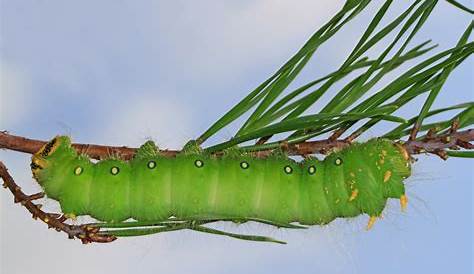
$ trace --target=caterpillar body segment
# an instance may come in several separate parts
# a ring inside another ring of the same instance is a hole
[[[245,155],[230,154],[219,158],[202,152],[198,149],[186,149],[174,158],[161,157],[152,142],[145,143],[137,152],[135,157],[129,161],[109,159],[94,163],[86,156],[78,155],[71,145],[69,137],[57,136],[33,156],[31,165],[34,178],[39,182],[48,197],[59,201],[63,212],[70,215],[90,215],[98,220],[106,222],[121,222],[131,218],[140,221],[163,221],[173,217],[181,219],[223,218],[259,219],[282,224],[297,222],[305,225],[326,224],[337,218],[354,217],[364,213],[370,216],[380,216],[388,198],[395,198],[406,204],[406,199],[403,180],[410,175],[410,163],[405,151],[391,141],[383,139],[374,139],[364,143],[354,144],[343,150],[331,153],[322,161],[315,158],[309,158],[300,162],[278,155],[263,159],[256,158]]]

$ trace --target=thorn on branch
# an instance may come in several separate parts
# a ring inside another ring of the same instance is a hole
[[[262,145],[268,141],[271,137],[272,136],[267,136],[260,138],[256,143],[256,145]]]
[[[434,154],[440,157],[441,159],[446,160],[448,159],[448,155],[446,151],[442,149],[436,149],[433,151],[433,155]]]
[[[340,136],[344,133],[346,129],[345,128],[341,128],[337,130],[327,139],[330,141],[335,141],[340,138]],[[346,141],[351,142],[348,139],[352,136],[350,136],[346,138]]]
[[[453,121],[450,128],[449,133],[449,134],[453,134],[456,133],[459,128],[459,122],[460,124],[459,117],[456,117]]]
[[[435,138],[437,133],[439,129],[436,127],[429,129],[426,135],[425,140],[429,140]]]

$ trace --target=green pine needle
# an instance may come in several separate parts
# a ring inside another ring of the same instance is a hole
[[[201,144],[243,115],[248,115],[248,119],[239,128],[232,139],[204,148],[209,152],[217,152],[236,146],[245,151],[251,151],[277,148],[281,140],[293,144],[315,138],[324,134],[336,131],[343,132],[350,130],[362,120],[366,122],[352,131],[350,136],[356,138],[380,122],[400,123],[393,129],[381,134],[385,138],[397,139],[408,136],[411,127],[416,126],[423,132],[436,125],[444,131],[455,118],[463,121],[462,127],[472,125],[473,116],[472,103],[468,103],[432,110],[434,104],[446,81],[453,71],[474,52],[474,42],[468,42],[474,23],[470,23],[456,45],[452,48],[444,50],[429,57],[423,57],[436,46],[427,46],[430,41],[419,44],[407,50],[415,36],[420,32],[438,4],[438,0],[415,0],[401,13],[391,20],[386,20],[393,0],[387,0],[382,3],[351,52],[338,68],[326,75],[319,77],[293,90],[287,89],[314,56],[318,56],[320,46],[332,39],[367,7],[370,1],[366,0],[348,0],[338,13],[310,37],[303,47],[278,70],[215,123],[198,138],[197,143]],[[416,117],[409,118],[394,115],[398,110],[409,105],[421,96],[427,96]],[[403,65],[420,58],[424,58],[404,71],[399,72],[399,76],[375,91],[375,87]],[[425,123],[425,118],[449,111],[462,110],[450,120]],[[370,49],[385,46],[380,55],[373,59],[367,57]],[[330,96],[327,104],[314,111],[314,106],[324,96]],[[463,11],[473,12],[455,1],[446,0]],[[345,85],[338,91],[334,91],[334,85],[340,81],[345,81]],[[243,142],[265,140],[256,145],[242,145]],[[390,35],[394,37],[387,45],[382,45]],[[388,22],[382,27],[381,22]]]

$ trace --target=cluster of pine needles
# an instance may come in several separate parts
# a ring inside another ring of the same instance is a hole
[[[336,139],[345,134],[347,140],[352,141],[380,122],[388,121],[397,125],[380,136],[396,141],[406,137],[422,139],[426,135],[414,136],[418,133],[425,133],[434,128],[440,133],[446,133],[454,120],[459,120],[459,129],[466,128],[474,123],[474,103],[470,102],[434,109],[432,107],[450,73],[473,53],[474,43],[468,41],[473,28],[472,20],[467,27],[455,46],[427,57],[438,45],[430,45],[431,40],[411,47],[410,43],[429,18],[439,1],[435,0],[417,0],[390,22],[381,27],[381,23],[393,2],[388,0],[378,10],[356,45],[339,68],[328,74],[292,90],[287,89],[319,48],[361,13],[371,1],[349,0],[336,15],[312,35],[299,51],[279,69],[217,121],[197,139],[198,144],[203,143],[222,129],[241,117],[249,116],[231,140],[207,147],[206,151],[215,152],[249,141],[256,140],[255,144],[238,147],[245,151],[257,151],[277,148],[283,144],[296,144],[332,133],[329,139]],[[426,98],[416,117],[400,117],[395,113],[418,98]],[[331,96],[329,102],[314,113],[310,112],[315,105],[338,82],[347,82],[344,86]],[[398,77],[391,79],[390,73],[413,59],[421,61],[402,72]],[[424,119],[450,111],[458,112],[449,119],[426,123]],[[374,59],[366,56],[371,48],[386,48]],[[472,15],[473,11],[454,1],[447,1]],[[456,156],[474,156],[471,152],[467,151],[462,153],[456,152]],[[281,133],[288,134],[284,139],[275,139],[276,135]],[[387,45],[383,45],[390,36],[396,36]],[[377,85],[389,81],[385,86],[376,89]]]

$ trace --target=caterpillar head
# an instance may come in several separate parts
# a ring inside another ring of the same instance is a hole
[[[34,178],[39,181],[39,178],[42,170],[48,167],[49,163],[53,158],[57,158],[59,155],[58,151],[71,150],[70,143],[70,138],[66,136],[57,136],[51,140],[41,147],[39,151],[32,156],[32,160],[30,165]]]

